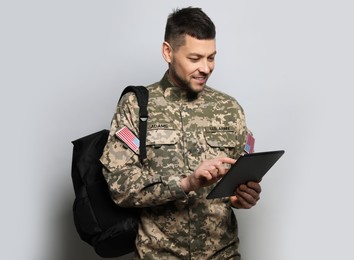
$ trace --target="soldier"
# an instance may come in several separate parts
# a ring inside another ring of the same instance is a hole
[[[232,208],[250,208],[256,204],[260,197],[261,187],[257,182],[250,182],[235,188],[235,196],[227,198],[206,200],[206,196],[227,171],[229,165],[234,163],[240,155],[245,152],[246,138],[249,132],[246,126],[243,109],[233,97],[209,87],[206,83],[214,68],[214,60],[216,55],[215,26],[208,16],[199,8],[188,7],[174,11],[167,19],[164,41],[162,45],[162,54],[169,68],[160,81],[148,86],[149,94],[148,112],[149,112],[146,146],[147,150],[147,158],[142,164],[138,157],[139,151],[117,137],[116,132],[124,127],[138,137],[139,109],[135,95],[130,93],[126,94],[119,103],[112,121],[110,135],[101,159],[104,166],[103,173],[109,186],[113,200],[122,207],[139,207],[140,221],[134,259],[240,259],[238,244],[237,222]]]

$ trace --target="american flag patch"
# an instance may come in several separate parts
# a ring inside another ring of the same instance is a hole
[[[127,146],[135,152],[137,152],[139,148],[140,142],[138,138],[126,127],[123,127],[123,128],[119,130],[116,132],[116,136],[122,140]]]
[[[245,149],[244,147],[245,152],[247,152],[249,154],[254,152],[254,150],[255,138],[251,135],[253,134],[247,133],[246,142]]]

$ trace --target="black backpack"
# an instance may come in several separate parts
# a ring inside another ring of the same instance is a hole
[[[105,258],[122,256],[135,250],[135,241],[138,225],[138,219],[137,210],[133,208],[122,208],[116,205],[111,198],[107,184],[102,173],[102,163],[99,161],[108,138],[109,130],[104,129],[100,131],[78,139],[72,142],[73,146],[72,168],[71,175],[75,193],[75,197],[73,208],[74,223],[77,231],[81,239],[94,247],[95,252],[100,256]],[[139,134],[140,145],[139,149],[141,162],[146,158],[146,135],[148,91],[144,86],[128,86],[123,91],[120,98],[128,92],[134,92],[137,98],[140,109]]]

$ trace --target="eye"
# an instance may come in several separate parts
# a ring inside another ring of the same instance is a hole
[[[213,62],[215,60],[215,56],[210,56],[212,57],[208,57],[208,61],[211,62]]]
[[[191,57],[189,57],[189,60],[192,62],[198,62],[199,60],[199,58]]]

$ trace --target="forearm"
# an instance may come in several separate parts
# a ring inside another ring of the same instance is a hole
[[[119,205],[125,207],[147,207],[165,204],[171,201],[180,200],[182,201],[187,199],[187,195],[183,190],[181,186],[181,177],[177,175],[172,175],[167,172],[153,175],[146,171],[142,171],[138,168],[130,168],[132,167],[114,172],[110,172],[104,169],[103,172],[108,184],[113,200]]]

